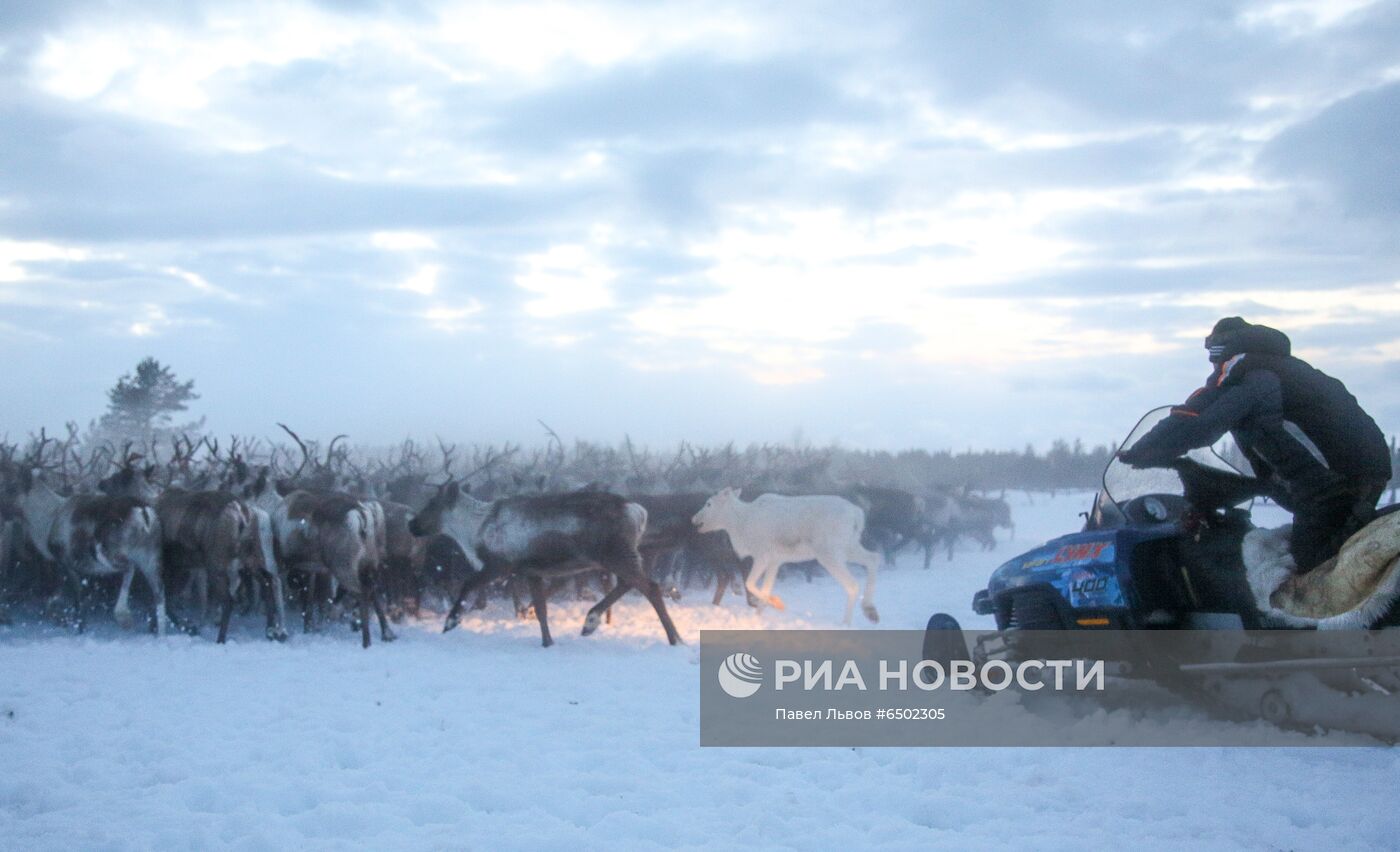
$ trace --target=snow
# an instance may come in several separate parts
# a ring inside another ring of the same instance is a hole
[[[784,575],[778,586],[788,611],[753,613],[735,596],[717,610],[698,589],[670,608],[688,646],[669,648],[647,603],[630,595],[592,638],[578,636],[586,603],[550,603],[557,646],[541,650],[535,622],[519,622],[501,601],[445,636],[437,619],[402,626],[398,643],[362,650],[349,630],[267,644],[256,617],[238,623],[222,648],[206,638],[137,636],[103,623],[83,638],[46,625],[0,628],[0,842],[7,849],[232,848],[236,849],[635,848],[1008,848],[1299,848],[1392,848],[1400,823],[1394,804],[1397,752],[1386,748],[1094,749],[699,749],[698,744],[698,631],[703,628],[838,627],[843,596],[831,579]],[[919,629],[935,609],[952,612],[967,626],[991,626],[969,610],[970,598],[1000,560],[1056,534],[1075,529],[1088,496],[1014,495],[1017,538],[986,554],[969,545],[925,573],[912,553],[882,575],[878,596],[883,628]],[[1280,516],[1266,507],[1256,518],[1274,524]],[[1179,724],[1226,724],[1194,717]]]

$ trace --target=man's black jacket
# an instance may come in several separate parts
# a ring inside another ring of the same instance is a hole
[[[1231,431],[1260,477],[1272,482],[1278,502],[1290,509],[1343,487],[1386,482],[1391,476],[1390,453],[1380,429],[1341,382],[1290,355],[1291,346],[1286,334],[1265,326],[1252,325],[1240,333],[1235,345],[1239,353],[1220,364],[1199,390],[1121,456],[1125,462],[1139,466],[1163,464],[1194,448],[1209,446]],[[1322,462],[1284,426],[1285,420],[1295,425],[1322,455]]]

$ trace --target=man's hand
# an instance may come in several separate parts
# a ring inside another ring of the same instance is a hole
[[[1137,444],[1134,447],[1126,450],[1121,450],[1118,454],[1119,460],[1135,469],[1142,469],[1153,466],[1148,458],[1139,450]]]

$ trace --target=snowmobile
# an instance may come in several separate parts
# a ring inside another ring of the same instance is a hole
[[[1266,495],[1265,484],[1254,476],[1243,454],[1228,439],[1214,448],[1194,450],[1163,468],[1135,469],[1113,457],[1080,532],[1058,537],[999,566],[971,602],[974,613],[994,616],[996,631],[964,631],[953,616],[938,612],[930,618],[925,632],[923,658],[937,662],[1042,659],[1067,656],[1111,657],[1114,675],[1151,679],[1226,716],[1266,719],[1283,727],[1306,729],[1318,727],[1360,731],[1392,742],[1400,741],[1400,630],[1300,630],[1298,622],[1261,609],[1248,579],[1241,546],[1253,526],[1250,514],[1254,499]],[[1166,406],[1146,413],[1121,446],[1130,446],[1171,412]],[[1392,606],[1370,628],[1400,626],[1400,606]],[[1337,708],[1334,696],[1364,697]],[[1380,510],[1378,517],[1400,510],[1396,504]]]

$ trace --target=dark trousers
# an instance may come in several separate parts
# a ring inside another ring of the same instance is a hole
[[[1377,503],[1386,487],[1386,482],[1365,481],[1350,484],[1320,499],[1299,507],[1294,516],[1290,542],[1290,550],[1294,559],[1296,573],[1304,573],[1337,555],[1343,544],[1354,534],[1373,520]]]

